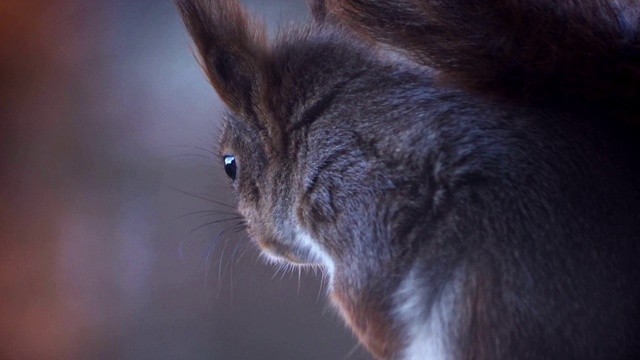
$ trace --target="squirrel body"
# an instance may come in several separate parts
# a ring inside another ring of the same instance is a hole
[[[330,298],[367,349],[379,359],[638,359],[640,354],[640,164],[634,124],[640,123],[640,4],[632,1],[560,1],[494,0],[485,2],[420,0],[388,1],[313,1],[314,23],[284,32],[275,40],[267,40],[265,28],[234,0],[178,0],[178,7],[199,51],[205,72],[228,109],[221,138],[221,154],[250,234],[270,258],[296,264],[321,266],[328,272]]]

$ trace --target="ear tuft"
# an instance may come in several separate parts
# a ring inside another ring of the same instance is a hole
[[[267,45],[267,33],[265,25],[249,16],[238,0],[175,0],[184,22],[199,52],[204,69],[211,83],[221,98],[230,109],[236,112],[241,113],[248,111],[251,106],[252,95],[256,90],[258,80],[261,74]]]
[[[327,7],[326,0],[308,0],[308,3],[311,10],[311,13],[315,22],[321,24],[325,22],[328,16],[328,11]]]
[[[334,26],[343,27],[341,20],[336,15],[333,11],[336,7],[331,5],[331,0],[308,0],[308,2],[314,22],[314,23],[319,25],[330,24]]]

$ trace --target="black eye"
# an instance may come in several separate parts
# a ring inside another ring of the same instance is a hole
[[[233,180],[237,179],[236,178],[236,174],[237,170],[236,164],[235,157],[231,155],[225,155],[224,158],[224,167],[226,174]]]

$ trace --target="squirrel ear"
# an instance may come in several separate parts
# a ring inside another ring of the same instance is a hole
[[[252,103],[252,94],[257,93],[257,87],[266,50],[267,34],[265,25],[249,16],[238,0],[175,0],[186,27],[194,41],[201,58],[201,63],[211,83],[221,98],[232,111],[242,113],[248,111]]]
[[[342,27],[343,25],[340,20],[333,12],[328,0],[308,0],[308,2],[314,22],[319,25],[330,24],[336,26]]]
[[[434,44],[427,40],[431,24],[438,20],[433,18],[430,14],[426,12],[423,5],[439,1],[423,0],[324,0],[325,11],[332,14],[348,27],[375,42],[382,42],[387,43],[393,47],[406,52],[415,59],[416,51],[421,55],[424,48],[439,46],[438,42]],[[447,7],[444,3],[441,7]]]
[[[309,8],[310,6],[312,16],[315,22],[320,24],[324,23],[328,16],[328,11],[327,7],[326,0],[308,0]]]

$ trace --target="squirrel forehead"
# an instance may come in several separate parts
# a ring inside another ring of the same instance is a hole
[[[253,87],[247,90],[245,100],[250,105],[238,107],[227,106],[231,116],[226,120],[232,123],[244,122],[237,130],[243,130],[273,134],[275,127],[287,133],[296,128],[319,117],[355,83],[361,82],[375,73],[379,74],[385,66],[384,62],[378,60],[374,53],[361,46],[353,44],[354,40],[332,30],[320,29],[299,29],[281,34],[269,51],[263,55],[259,72],[253,82]]]
[[[315,28],[308,29],[294,29],[284,32],[276,39],[267,56],[262,76],[259,80],[261,84],[260,94],[262,102],[267,106],[272,106],[271,111],[287,110],[282,107],[293,106],[297,103],[302,103],[330,90],[339,84],[343,84],[355,76],[376,67],[377,63],[373,52],[360,45],[353,39],[333,29]]]
[[[352,79],[365,72],[376,73],[380,63],[376,58],[376,51],[342,27],[328,22],[321,23],[317,22],[303,26],[293,26],[280,30],[275,38],[270,41],[265,24],[253,17],[236,1],[217,1],[179,0],[178,4],[181,14],[198,50],[203,67],[212,85],[230,112],[237,115],[236,120],[246,122],[248,129],[257,129],[261,134],[266,133],[275,144],[285,142],[291,122],[298,122],[302,119],[318,118],[322,111],[330,107],[331,100],[337,97],[337,88],[348,87]]]

